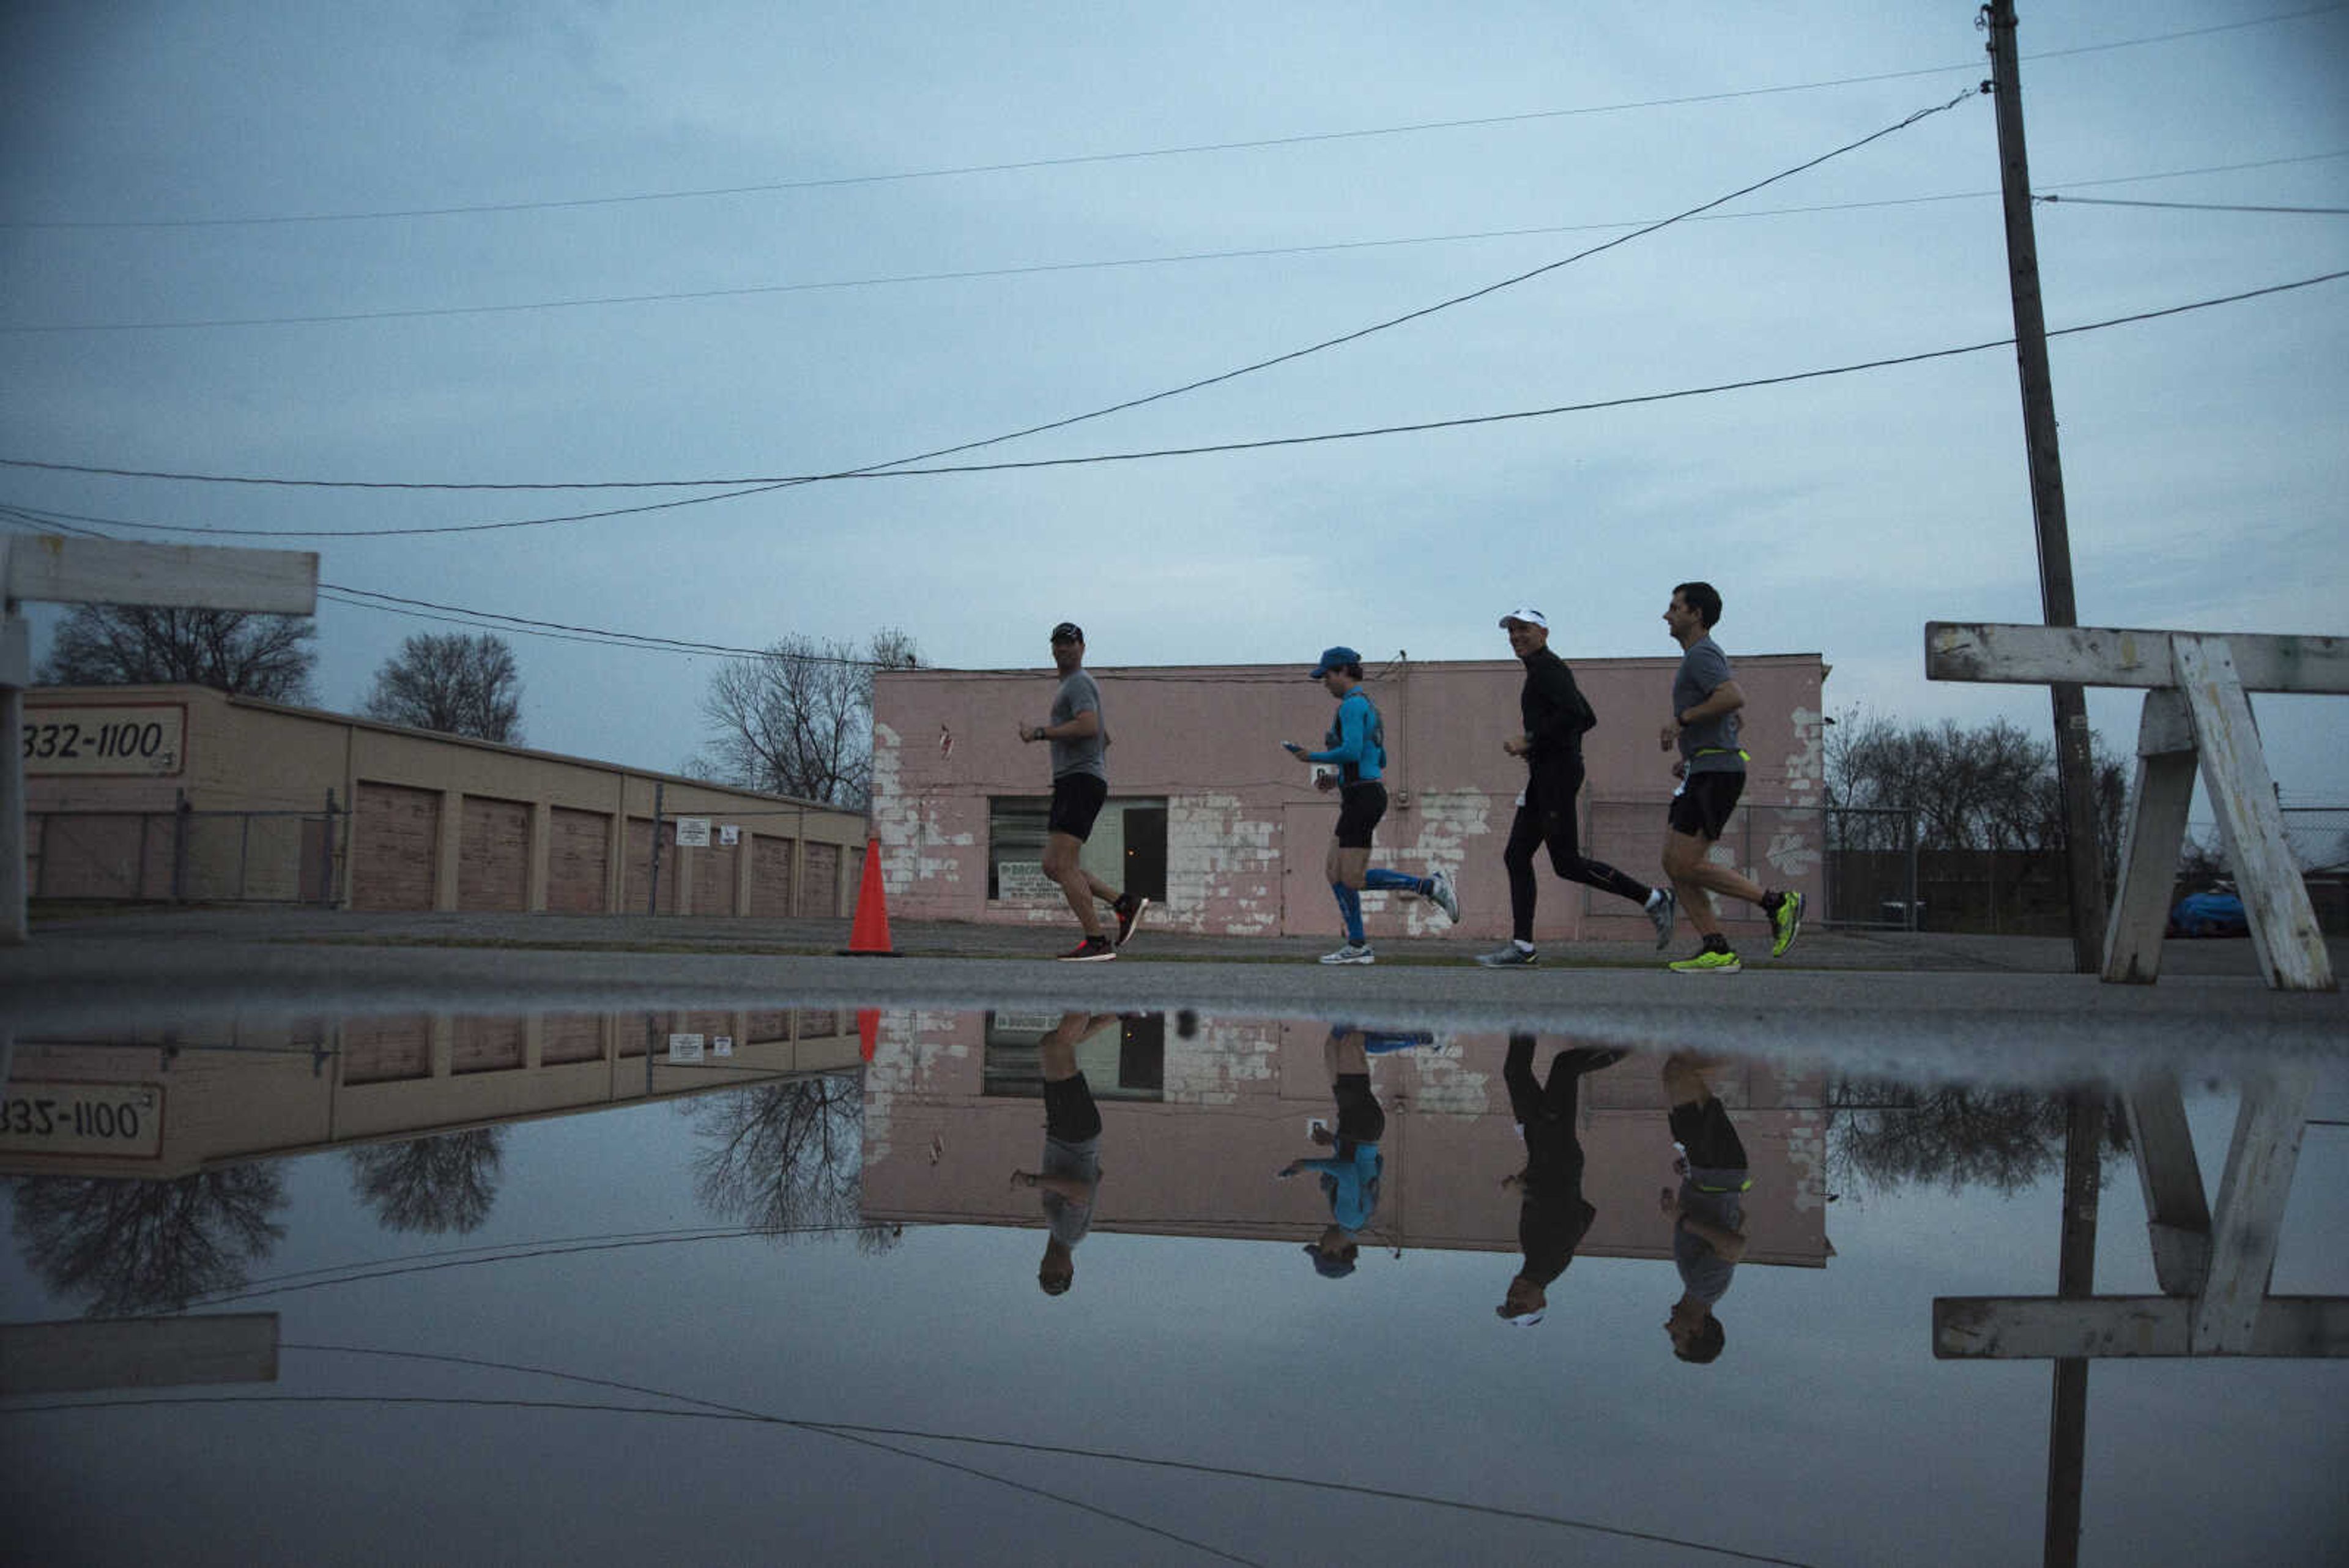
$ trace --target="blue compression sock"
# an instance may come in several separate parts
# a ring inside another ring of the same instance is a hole
[[[1392,869],[1374,868],[1365,872],[1365,885],[1368,889],[1401,891],[1424,895],[1432,890],[1431,879],[1412,876]]]
[[[1360,897],[1356,890],[1342,884],[1331,884],[1332,891],[1343,918],[1349,944],[1359,946],[1366,944]]]

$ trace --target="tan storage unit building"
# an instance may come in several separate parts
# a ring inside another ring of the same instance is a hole
[[[26,694],[28,884],[34,898],[286,902],[359,909],[839,917],[851,912],[867,826],[862,814],[651,772],[244,699],[190,685],[99,689],[37,688]],[[511,1043],[482,1042],[465,1048],[486,1062],[511,1055]]]

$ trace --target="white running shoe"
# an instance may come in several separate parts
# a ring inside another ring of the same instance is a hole
[[[1375,958],[1371,947],[1366,943],[1361,944],[1350,943],[1334,951],[1321,956],[1319,961],[1326,965],[1340,965],[1343,964],[1368,965],[1374,963]]]
[[[1448,921],[1456,923],[1460,917],[1460,909],[1453,883],[1447,872],[1437,869],[1431,877],[1432,888],[1428,896],[1445,914]]]
[[[1658,932],[1656,949],[1662,951],[1670,946],[1675,929],[1678,901],[1675,892],[1670,887],[1656,889],[1657,897],[1644,909]]]

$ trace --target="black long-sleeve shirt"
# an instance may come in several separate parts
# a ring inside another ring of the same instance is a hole
[[[1580,691],[1569,667],[1556,654],[1544,646],[1524,656],[1526,674],[1520,699],[1524,732],[1532,743],[1526,761],[1537,772],[1552,765],[1565,765],[1579,762],[1583,732],[1595,726],[1595,714]]]

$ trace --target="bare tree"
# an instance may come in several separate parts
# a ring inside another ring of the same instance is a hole
[[[349,1155],[354,1190],[388,1230],[431,1233],[470,1233],[482,1225],[494,1203],[502,1156],[503,1127],[488,1127],[353,1149]]]
[[[781,1083],[687,1101],[681,1109],[708,1143],[693,1158],[697,1194],[715,1216],[777,1235],[853,1232],[861,1250],[883,1251],[895,1242],[893,1227],[865,1223],[861,1214],[862,1092],[854,1075],[838,1075]]]
[[[1921,1086],[1891,1081],[1847,1080],[1833,1084],[1826,1097],[1830,1117],[1827,1157],[1828,1179],[1840,1189],[1856,1184],[1882,1194],[1910,1186],[1937,1186],[1952,1194],[1978,1186],[2012,1197],[2060,1171],[2066,1136],[2069,1111],[2065,1096],[2026,1089],[1959,1085]],[[2126,1123],[2116,1106],[2107,1109],[2104,1155],[2128,1148]]]
[[[774,643],[756,659],[730,661],[713,676],[701,710],[715,732],[693,769],[698,774],[748,787],[859,810],[869,801],[872,744],[870,704],[875,668],[910,668],[919,663],[914,641],[904,632],[885,628],[861,651],[851,645],[792,636]]]
[[[472,636],[455,634],[412,634],[378,670],[360,709],[367,716],[388,722],[512,744],[523,742],[520,675],[512,649],[503,639],[489,632]]]
[[[311,678],[316,660],[313,624],[308,618],[206,609],[81,605],[75,607],[59,625],[36,679],[43,684],[103,686],[186,682],[273,701],[305,704],[312,700]]]
[[[1968,729],[1946,719],[1938,725],[1902,726],[1884,716],[1854,711],[1844,714],[1827,733],[1825,784],[1830,806],[1904,810],[1915,814],[1920,849],[2056,850],[2065,846],[2065,827],[2054,747],[2002,719]],[[2100,859],[2108,881],[2115,874],[2127,800],[2127,773],[2096,736],[2093,748]]]
[[[181,1311],[196,1297],[236,1289],[246,1281],[248,1264],[266,1257],[285,1232],[270,1217],[287,1202],[278,1163],[261,1162],[163,1181],[43,1176],[11,1182],[15,1227],[30,1269],[57,1295],[86,1298],[88,1316],[109,1317]]]

